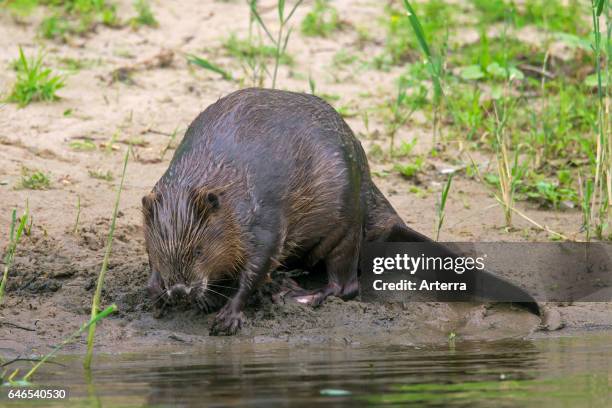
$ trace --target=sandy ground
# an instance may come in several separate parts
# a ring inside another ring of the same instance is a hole
[[[508,306],[417,303],[386,306],[331,299],[318,309],[295,305],[276,305],[264,300],[248,309],[249,323],[237,339],[209,339],[208,325],[212,317],[191,312],[174,312],[161,319],[152,318],[144,291],[148,270],[141,229],[140,202],[166,168],[173,151],[162,154],[174,129],[178,129],[177,142],[192,119],[212,102],[242,85],[219,79],[217,75],[188,67],[184,55],[191,52],[211,59],[238,75],[242,71],[239,63],[228,56],[221,45],[231,32],[244,37],[248,27],[248,10],[242,1],[155,1],[152,6],[161,27],[139,29],[98,27],[94,33],[72,39],[66,44],[37,40],[35,27],[42,15],[31,16],[28,24],[17,23],[8,13],[0,14],[0,66],[7,67],[18,54],[18,44],[31,56],[44,45],[49,65],[61,68],[61,58],[79,58],[87,63],[83,69],[68,74],[66,87],[59,92],[61,100],[55,103],[35,103],[21,110],[14,103],[0,107],[0,230],[8,231],[10,211],[15,207],[23,208],[27,198],[34,223],[31,236],[24,238],[9,278],[7,299],[0,309],[0,351],[17,353],[46,350],[87,320],[95,281],[101,262],[127,140],[140,139],[128,168],[111,263],[104,291],[104,303],[116,302],[120,312],[99,326],[98,346],[105,350],[121,351],[176,342],[195,343],[214,341],[269,341],[414,344],[445,341],[451,331],[468,340],[551,335],[552,331],[542,331],[539,318]],[[351,10],[348,27],[330,39],[303,38],[296,29],[287,51],[297,60],[293,67],[281,66],[279,88],[308,91],[308,74],[316,78],[319,91],[341,95],[339,105],[349,105],[356,111],[375,107],[390,96],[400,68],[386,72],[348,67],[343,70],[329,69],[335,52],[347,48],[366,58],[381,52],[384,32],[376,21],[383,9],[378,1],[335,1],[339,10]],[[502,211],[484,186],[460,175],[455,179],[447,208],[447,221],[440,239],[450,241],[546,241],[549,235],[517,217],[515,230],[504,231]],[[435,160],[429,160],[419,185],[434,192],[421,197],[409,192],[414,183],[393,175],[374,179],[409,225],[426,234],[433,234],[435,200],[445,178],[438,170],[468,160],[454,150],[448,150]],[[611,304],[549,305],[549,328],[561,333],[612,328]],[[520,208],[536,221],[573,238],[581,225],[579,211],[552,212],[521,204]],[[431,130],[424,115],[418,115],[398,132],[397,141],[418,139],[417,151],[426,151],[431,145]],[[52,187],[46,191],[16,190],[23,166],[51,174]],[[132,73],[133,84],[109,81],[112,71],[150,61],[160,54],[173,57],[169,64],[147,66]],[[372,142],[359,115],[346,120],[362,139],[367,152]],[[102,148],[84,153],[69,148],[70,142],[87,137]],[[7,93],[16,74],[7,68],[0,71],[0,89]],[[360,49],[356,27],[367,27],[375,39]],[[110,183],[90,177],[89,170],[111,171],[116,179]],[[273,22],[276,13],[268,0],[262,9],[263,18]],[[129,1],[120,1],[119,16],[133,14]],[[82,207],[77,234],[73,234],[78,196]],[[372,118],[369,133],[384,132],[383,124]],[[371,160],[373,170],[390,170],[391,164]],[[298,23],[310,8],[307,1],[294,17]],[[6,246],[6,234],[0,235],[0,249]]]

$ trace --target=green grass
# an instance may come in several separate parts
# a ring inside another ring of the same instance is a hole
[[[114,180],[114,176],[110,170],[108,170],[105,172],[101,170],[89,170],[88,173],[90,177],[96,179],[110,182]]]
[[[36,170],[36,171],[29,169],[25,167],[22,167],[22,172],[20,181],[17,188],[22,189],[39,190],[43,190],[48,189],[51,185],[51,181],[49,175],[41,171]]]
[[[37,57],[29,59],[25,56],[23,49],[19,46],[19,58],[16,65],[17,75],[17,79],[7,99],[8,101],[16,103],[22,108],[33,102],[38,101],[53,101],[59,99],[56,92],[64,86],[64,80],[61,76],[55,75],[51,69],[43,66],[43,55],[39,53]]]
[[[529,25],[547,29],[553,31],[572,33],[584,33],[588,28],[584,23],[584,19],[588,17],[588,10],[580,0],[570,0],[566,2],[561,0],[527,0],[523,2],[518,2],[502,0],[471,0],[480,24],[485,25],[502,22],[508,19],[516,26],[520,28]]]
[[[154,15],[151,9],[150,4],[148,0],[136,0],[133,4],[135,10],[137,14],[137,16],[131,19],[130,22],[133,27],[145,26],[154,27],[158,27],[159,24]]]
[[[74,150],[79,151],[92,151],[97,149],[97,147],[95,143],[90,139],[77,139],[79,140],[74,140],[69,143],[69,147]]]
[[[435,232],[435,240],[439,242],[439,235],[445,220],[445,210],[449,191],[452,183],[453,175],[451,172],[441,192],[439,199],[436,204],[436,222],[434,230]]]
[[[8,9],[13,15],[20,17],[25,17],[31,14],[38,4],[38,0],[0,0],[0,7]]]
[[[341,23],[339,18],[337,9],[330,4],[329,0],[316,0],[312,9],[301,22],[301,33],[307,36],[312,36],[327,37],[341,28]]]
[[[29,213],[28,206],[26,206],[26,212],[18,219],[16,215],[16,210],[12,211],[11,221],[8,244],[4,260],[4,267],[2,279],[0,283],[0,305],[2,304],[9,271],[12,266],[14,260],[14,256],[21,238],[26,229],[29,217]]]
[[[41,22],[38,28],[39,33],[43,38],[65,40],[70,35],[79,35],[90,31],[94,29],[96,25],[101,24],[109,26],[116,26],[120,25],[115,5],[103,0],[5,0],[4,2],[0,2],[0,6],[7,7],[12,10],[21,8],[27,11],[28,15],[32,10],[39,6],[44,8],[46,17]]]
[[[128,147],[124,159],[121,180],[118,188],[108,236],[106,246],[105,253],[96,286],[94,296],[92,301],[91,316],[88,330],[87,347],[87,352],[84,361],[84,368],[90,369],[93,355],[93,349],[96,326],[96,320],[99,316],[102,291],[111,253],[114,234],[119,207],[121,195],[123,189],[125,178],[131,147]]]
[[[73,234],[77,234],[78,230],[80,217],[81,213],[81,200],[80,195],[77,195],[76,213],[74,226],[73,230]]]
[[[413,62],[419,58],[419,50],[423,41],[428,44],[440,42],[445,36],[447,31],[455,26],[455,19],[454,7],[442,0],[431,0],[425,3],[409,3],[415,13],[407,13],[404,8],[386,7],[386,15],[383,21],[387,32],[384,54],[383,58],[391,64],[398,64],[406,62]],[[418,16],[421,27],[421,36],[414,36],[414,16]]]
[[[248,4],[250,8],[250,21],[256,23],[259,28],[263,30],[265,34],[264,38],[271,44],[274,51],[274,67],[271,74],[271,88],[275,89],[279,67],[281,63],[281,58],[286,55],[286,51],[293,28],[288,25],[295,12],[303,0],[297,0],[291,9],[286,10],[286,0],[277,0],[277,6],[278,28],[274,36],[271,30],[264,21],[259,13],[256,0],[249,0]],[[252,40],[252,34],[248,37]],[[252,45],[252,41],[249,43]]]
[[[393,168],[398,172],[404,177],[408,179],[414,179],[422,170],[426,159],[422,156],[417,156],[413,162],[405,164],[398,164],[400,163],[395,164]]]
[[[275,58],[276,52],[276,48],[273,46],[253,43],[248,41],[247,39],[241,39],[232,33],[223,45],[228,54],[238,59],[243,61],[254,58],[272,60]],[[285,51],[279,56],[279,63],[285,65],[293,65],[294,61],[293,57]]]
[[[211,62],[206,59],[190,54],[187,55],[187,60],[189,64],[192,64],[204,69],[215,73],[220,75],[224,79],[229,80],[233,79],[232,74],[215,64]]]
[[[53,357],[65,346],[78,340],[82,334],[84,332],[94,326],[100,321],[116,311],[117,307],[114,303],[92,318],[59,344],[53,348],[53,350],[44,356],[23,376],[21,380],[13,380],[18,372],[17,368],[12,374],[8,376],[8,385],[13,386],[32,386],[30,381],[34,375],[49,359]]]

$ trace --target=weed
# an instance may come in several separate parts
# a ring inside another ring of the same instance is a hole
[[[116,7],[105,0],[70,0],[66,1],[56,0],[40,0],[40,3],[49,7],[51,11],[51,15],[43,20],[39,28],[41,35],[46,38],[53,39],[60,39],[64,40],[69,34],[82,34],[91,30],[98,24],[103,24],[109,26],[116,26],[120,24],[116,12]]]
[[[394,164],[394,170],[398,171],[403,177],[410,179],[414,178],[420,171],[421,173],[424,163],[424,156],[417,156],[413,163],[405,164]]]
[[[23,49],[19,46],[19,58],[17,66],[17,80],[8,98],[8,101],[17,103],[21,108],[34,101],[52,101],[58,99],[56,92],[64,86],[64,79],[59,76],[53,74],[51,69],[43,67],[43,55],[39,53],[36,58],[28,60],[25,56]]]
[[[110,170],[108,170],[105,172],[101,170],[89,170],[88,172],[89,176],[93,178],[110,182],[114,180],[114,176]]]
[[[453,177],[453,174],[451,173],[441,192],[440,198],[436,204],[436,215],[437,221],[435,227],[435,240],[438,241],[440,232],[444,222],[445,216],[445,208],[447,200]]]
[[[80,218],[81,210],[81,202],[80,195],[77,195],[76,215],[75,222],[73,230],[73,234],[76,234],[78,231],[79,222]]]
[[[72,29],[69,20],[65,17],[58,13],[57,13],[43,19],[39,27],[39,31],[42,36],[47,39],[65,39]]]
[[[230,80],[232,79],[232,75],[220,67],[203,58],[191,54],[187,54],[187,59],[188,63],[198,66],[202,68],[221,75],[223,79]]]
[[[21,173],[21,179],[19,184],[17,187],[21,189],[42,190],[49,188],[51,183],[50,179],[48,175],[40,171],[33,171],[25,167],[22,167]]]
[[[439,126],[439,119],[443,94],[443,90],[442,86],[444,75],[443,52],[434,53],[428,44],[423,27],[412,6],[407,0],[403,0],[404,5],[408,15],[407,17],[414,33],[420,48],[425,57],[425,62],[428,68],[433,85],[433,103],[434,109],[433,132],[433,141],[435,145]]]
[[[394,151],[394,157],[405,157],[411,155],[411,154],[415,147],[417,142],[417,138],[413,138],[411,142],[407,142],[403,141],[397,151]]]
[[[136,0],[133,4],[134,8],[138,15],[130,20],[132,27],[145,26],[154,27],[158,27],[159,24],[154,15],[151,9],[150,4],[148,0]]]
[[[38,0],[5,0],[0,2],[0,7],[4,7],[8,9],[13,14],[20,17],[24,17],[32,13],[38,4]]]
[[[346,50],[342,49],[335,54],[332,60],[332,65],[337,68],[340,68],[344,66],[350,65],[354,63],[358,60],[357,56],[346,51]]]
[[[103,144],[104,149],[106,154],[110,154],[115,150],[119,148],[116,144],[119,138],[119,135],[120,131],[118,130],[113,133],[108,141]]]
[[[91,362],[93,355],[93,347],[96,325],[95,321],[99,314],[100,303],[103,285],[111,254],[113,240],[121,194],[123,188],[128,161],[131,148],[129,146],[125,155],[121,179],[118,189],[110,227],[103,261],[98,278],[92,303],[91,318],[89,328],[87,343],[87,351],[83,366],[88,370],[91,366]]]
[[[604,79],[610,80],[610,66],[612,62],[612,24],[609,11],[610,7],[608,0],[591,0],[593,29],[593,48],[597,81],[598,110],[597,119],[594,125],[596,136],[596,155],[589,213],[589,221],[585,225],[587,240],[591,237],[593,226],[595,234],[599,239],[603,239],[604,231],[608,226],[609,218],[609,209],[612,202],[612,121],[610,121],[610,98],[612,94],[610,86],[604,87]],[[602,38],[600,26],[600,17],[604,14],[607,30],[606,44],[602,44]]]
[[[340,28],[340,21],[338,17],[338,11],[334,7],[330,5],[328,0],[315,0],[312,10],[306,15],[301,24],[301,30],[304,35],[309,36],[315,36],[326,37],[328,36]]]
[[[295,12],[303,0],[298,0],[288,14],[285,14],[285,0],[278,0],[277,7],[279,28],[276,38],[274,37],[257,10],[257,5],[255,0],[251,0],[249,3],[252,17],[264,31],[267,37],[273,45],[275,51],[274,56],[274,60],[275,62],[272,77],[272,83],[271,88],[275,88],[281,56],[285,54],[288,43],[292,30],[290,27],[287,31],[287,25]]]
[[[179,129],[177,126],[171,134],[170,134],[168,143],[166,145],[162,150],[160,153],[160,160],[163,160],[168,150],[169,150],[174,147],[174,143],[176,139]]]
[[[8,277],[8,273],[12,265],[17,247],[21,237],[24,232],[25,231],[29,216],[28,206],[26,206],[26,210],[22,216],[18,219],[17,218],[15,208],[12,212],[9,236],[9,242],[4,259],[4,269],[2,279],[0,283],[0,306],[2,302]]]
[[[423,106],[425,101],[425,96],[427,91],[424,86],[420,85],[415,89],[411,87],[414,84],[401,77],[398,82],[396,97],[387,103],[386,108],[389,114],[389,119],[386,128],[387,133],[390,137],[389,152],[392,157],[394,155],[395,135],[400,128],[405,125],[415,111]],[[408,92],[409,87],[411,92]]]
[[[69,143],[69,147],[74,150],[81,151],[92,151],[97,149],[97,147],[95,143],[90,139],[84,138],[86,139],[82,139],[74,140]]]
[[[503,208],[506,226],[508,228],[512,226],[512,219],[515,196],[516,189],[525,172],[525,167],[518,163],[519,150],[515,149],[514,158],[511,159],[508,146],[509,142],[506,133],[506,126],[510,115],[511,103],[507,100],[503,100],[494,104],[495,122],[496,151],[497,167],[497,174],[499,182],[499,193],[496,198]]]

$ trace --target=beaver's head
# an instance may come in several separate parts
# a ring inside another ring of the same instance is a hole
[[[192,301],[205,311],[213,308],[218,300],[218,296],[223,296],[242,263],[243,255],[239,228],[229,205],[223,202],[223,193],[205,188],[160,188],[144,197],[142,201],[143,206],[145,239],[151,270],[151,277],[149,281],[149,291],[155,304],[174,303],[180,300]]]

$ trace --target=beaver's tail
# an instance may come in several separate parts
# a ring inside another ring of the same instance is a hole
[[[439,256],[456,258],[460,256],[445,246],[437,243],[428,237],[408,227],[399,216],[388,201],[372,182],[372,195],[367,199],[368,209],[368,214],[366,222],[365,235],[366,242],[428,242],[435,246],[435,251]],[[470,293],[470,298],[463,300],[479,300],[512,299],[512,303],[524,308],[539,316],[541,312],[537,303],[529,293],[509,281],[485,270],[472,270],[464,273],[461,277],[462,281],[477,282],[478,293]]]

